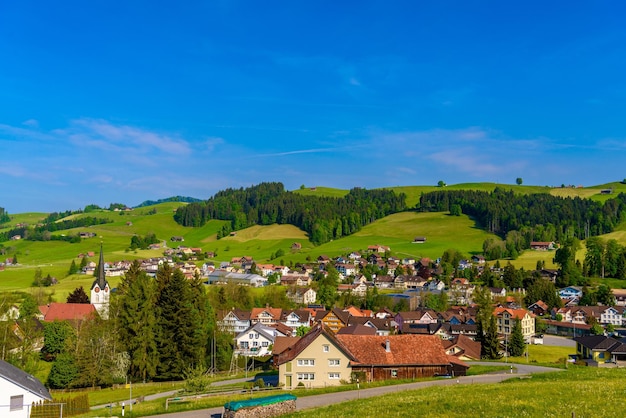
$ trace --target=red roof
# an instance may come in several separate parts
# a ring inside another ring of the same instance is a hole
[[[97,312],[93,304],[67,303],[51,303],[48,305],[40,306],[39,309],[43,316],[45,322],[52,322],[56,320],[62,321],[65,320],[82,320],[87,319]]]
[[[358,361],[352,363],[364,365],[446,365],[450,363],[439,337],[434,335],[416,335],[403,334],[399,335],[380,336],[348,335],[336,335],[337,340],[341,342]],[[387,342],[389,342],[389,350],[387,350]]]

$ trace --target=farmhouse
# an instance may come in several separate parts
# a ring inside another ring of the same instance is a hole
[[[533,250],[538,250],[542,251],[553,250],[554,248],[554,242],[540,242],[534,241],[530,243],[530,248]]]

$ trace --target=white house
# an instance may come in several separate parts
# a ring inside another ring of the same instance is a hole
[[[273,346],[276,336],[285,336],[274,328],[266,326],[260,323],[257,323],[252,326],[235,337],[236,345],[235,353],[240,355],[249,356],[262,356],[271,354],[271,347]]]
[[[32,403],[47,400],[52,400],[52,397],[43,384],[33,376],[0,359],[0,401],[0,416],[8,418],[29,418]]]
[[[234,308],[224,315],[223,319],[220,322],[218,319],[218,325],[221,329],[231,333],[238,334],[244,331],[251,326],[250,315],[252,314],[248,311],[243,310]]]
[[[303,309],[291,311],[285,315],[281,322],[293,329],[295,332],[300,326],[306,327],[310,327],[312,322],[311,312]]]

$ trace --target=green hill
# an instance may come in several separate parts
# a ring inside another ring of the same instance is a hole
[[[45,290],[54,293],[53,298],[61,300],[77,286],[90,287],[92,278],[79,275],[65,277],[72,261],[79,263],[78,254],[99,251],[100,243],[104,245],[106,261],[128,260],[160,256],[163,250],[149,250],[127,251],[133,234],[143,236],[153,233],[170,247],[180,245],[169,240],[173,236],[184,236],[184,245],[216,252],[217,256],[214,261],[229,261],[232,257],[251,256],[259,263],[294,263],[314,260],[320,255],[335,256],[365,249],[370,245],[380,244],[390,246],[393,254],[398,257],[420,257],[439,258],[446,249],[455,248],[467,256],[482,253],[483,240],[493,235],[476,226],[474,221],[466,216],[450,216],[445,213],[428,213],[402,212],[385,217],[365,226],[357,233],[316,246],[310,242],[305,232],[291,225],[255,226],[237,231],[234,235],[217,240],[217,234],[227,221],[211,220],[201,227],[183,227],[172,220],[175,209],[187,203],[172,201],[125,211],[111,211],[105,210],[72,215],[75,219],[87,216],[110,219],[110,223],[55,232],[51,235],[68,235],[91,231],[96,236],[77,243],[61,241],[34,241],[22,240],[1,242],[0,247],[4,253],[0,259],[17,256],[20,265],[0,271],[0,290],[24,290],[30,287],[37,269],[41,269],[43,275],[50,274],[60,280],[59,284]],[[580,197],[604,200],[611,196],[600,192],[606,189],[613,189],[613,195],[626,190],[626,186],[619,181],[587,188],[551,188],[539,186],[502,185],[493,183],[468,183],[446,186],[446,189],[492,190],[497,186],[521,193],[548,193],[560,196]],[[538,259],[546,260],[548,268],[552,266],[553,253],[526,252],[513,262],[517,267],[534,268]],[[436,186],[397,186],[389,189],[406,194],[408,206],[413,207],[422,193],[442,189]],[[20,223],[36,224],[46,217],[46,213],[24,213],[11,215],[11,222],[1,225],[0,231],[10,230]],[[317,187],[294,190],[298,193],[340,197],[347,194],[347,190]],[[616,239],[621,245],[626,245],[626,225],[622,224],[613,232],[602,237]],[[413,244],[415,236],[427,237],[424,244]],[[301,243],[301,250],[291,251],[294,242]]]

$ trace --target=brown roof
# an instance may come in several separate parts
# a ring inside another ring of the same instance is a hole
[[[353,324],[346,327],[340,329],[337,333],[337,335],[343,335],[347,334],[352,335],[376,335],[376,329],[372,327],[360,324]]]
[[[275,359],[274,364],[278,366],[293,360],[316,339],[319,337],[325,338],[334,345],[348,357],[352,361],[356,360],[352,355],[334,335],[332,331],[326,328],[321,324],[317,324],[306,334],[293,344],[273,358]]]
[[[378,336],[346,335],[337,335],[337,339],[348,349],[357,360],[353,363],[364,365],[446,365],[450,362],[443,348],[440,337],[432,335],[400,335]],[[389,351],[386,350],[387,340],[389,344]]]
[[[250,318],[252,320],[258,319],[259,315],[265,312],[269,313],[274,320],[278,320],[281,318],[282,310],[281,308],[276,308],[267,307],[263,308],[252,308]]]
[[[61,321],[66,320],[83,320],[88,318],[96,313],[95,307],[91,304],[69,303],[51,303],[48,305],[39,307],[40,312],[44,315],[44,322],[51,322],[57,320]]]
[[[272,350],[273,355],[277,355],[281,353],[288,348],[295,344],[301,337],[287,337],[277,336],[275,339]]]
[[[456,346],[462,350],[456,355],[457,357],[462,356],[472,359],[476,360],[480,360],[481,356],[481,343],[473,340],[465,335],[460,334],[455,336],[452,340],[442,340],[442,343],[445,349],[447,350]]]

